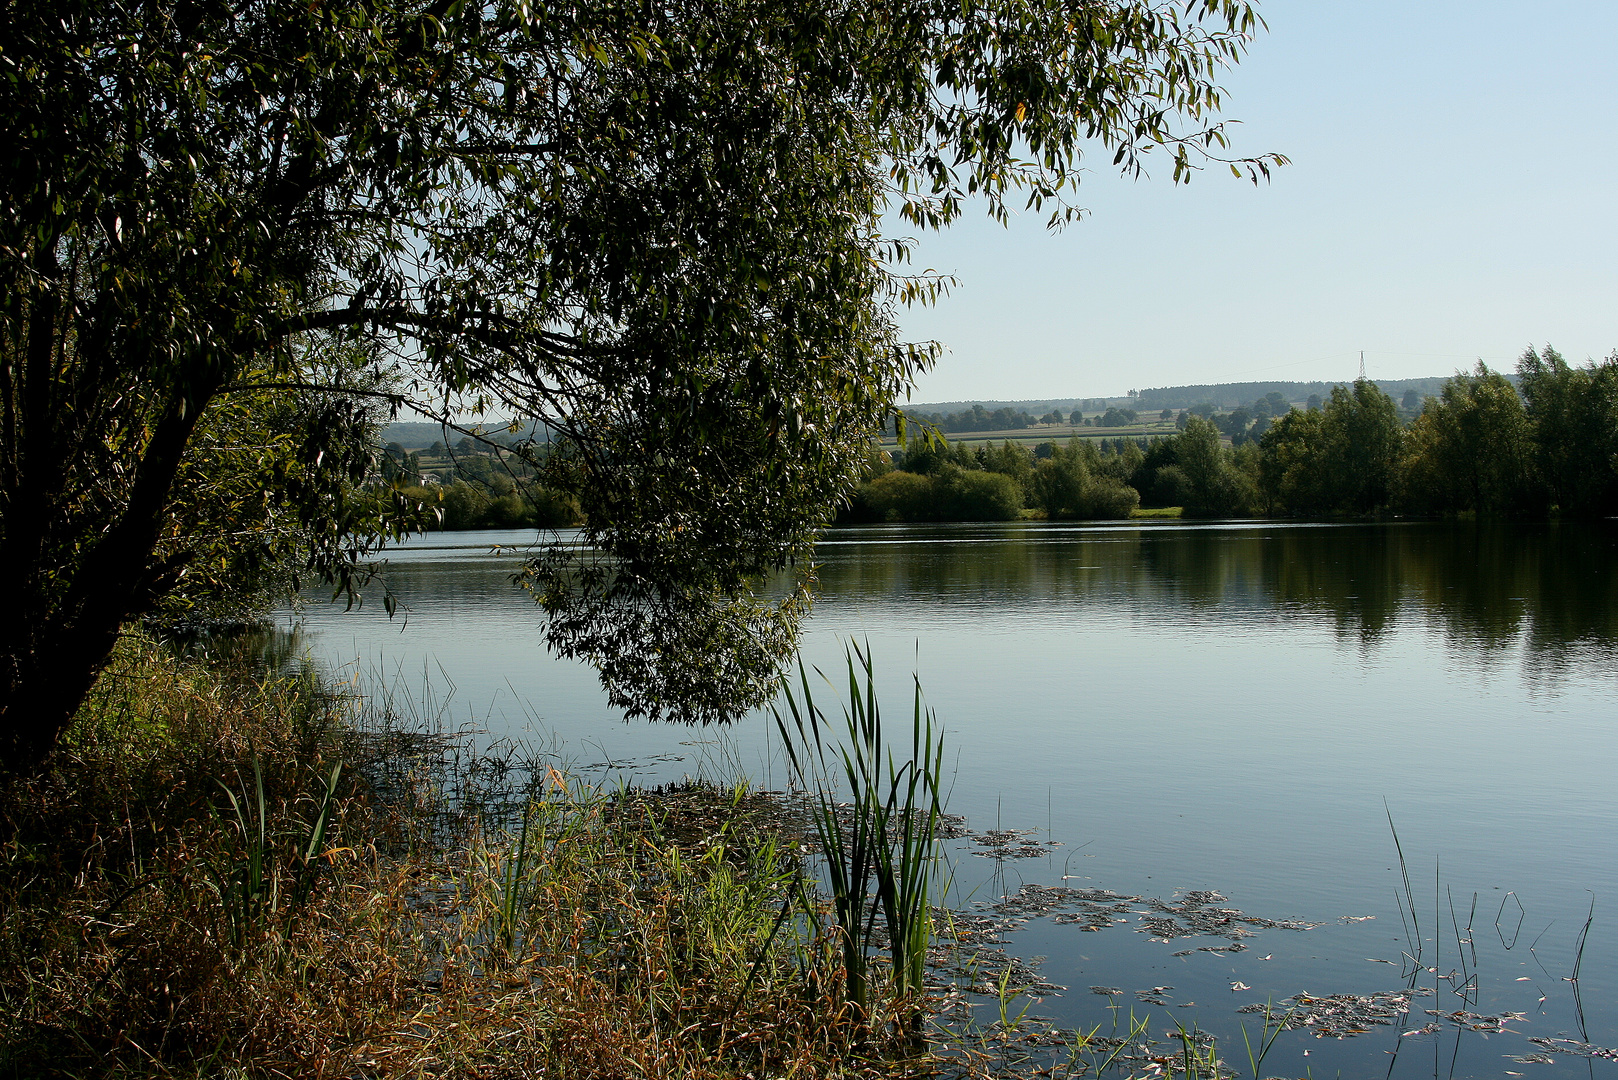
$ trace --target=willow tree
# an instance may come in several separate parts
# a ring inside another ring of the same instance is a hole
[[[286,395],[284,445],[253,468],[307,569],[341,585],[398,516],[330,496],[363,476],[368,405],[450,420],[493,414],[545,422],[567,448],[540,461],[545,483],[575,495],[590,520],[579,546],[552,545],[530,568],[552,648],[597,662],[614,699],[633,713],[698,721],[728,718],[769,692],[806,600],[803,589],[760,595],[761,575],[806,562],[817,531],[855,481],[864,441],[932,355],[895,337],[895,306],[928,296],[938,282],[902,273],[909,244],[882,231],[891,210],[919,229],[947,227],[974,197],[1002,220],[1014,198],[1062,223],[1078,215],[1070,193],[1092,152],[1132,174],[1156,151],[1180,181],[1214,161],[1259,180],[1276,158],[1224,161],[1218,72],[1240,57],[1258,21],[1238,0],[996,0],[972,6],[926,0],[553,5],[347,0],[300,6],[247,0],[11,0],[0,23],[0,287],[0,559],[10,575],[8,617],[0,628],[0,757],[11,769],[34,767],[57,741],[127,623],[201,571],[196,537],[218,508],[183,478],[231,472],[207,426],[234,402]],[[342,354],[341,378],[309,358]]]
[[[1519,359],[1517,368],[1522,396],[1529,418],[1538,472],[1562,518],[1603,518],[1618,514],[1618,352],[1583,366],[1572,366],[1549,344],[1541,353],[1529,347]]]
[[[1429,397],[1407,436],[1409,447],[1400,468],[1403,499],[1408,509],[1430,513],[1471,512],[1481,519],[1542,516],[1548,507],[1545,486],[1536,469],[1532,422],[1514,385],[1504,376],[1479,362],[1473,373],[1460,372],[1446,381],[1438,397]]]

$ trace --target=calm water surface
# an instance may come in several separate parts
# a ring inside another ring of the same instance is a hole
[[[1342,1041],[1289,1032],[1264,1065],[1272,1075],[1618,1076],[1618,1062],[1571,1055],[1572,1043],[1618,1047],[1618,527],[1129,523],[1122,525],[900,526],[834,531],[820,549],[822,592],[803,643],[806,662],[833,670],[850,635],[871,643],[891,713],[907,717],[912,670],[949,732],[950,806],[976,829],[1030,829],[1047,856],[996,862],[968,842],[955,849],[959,903],[991,901],[1030,881],[1174,900],[1193,890],[1216,890],[1247,914],[1320,924],[1309,930],[1257,929],[1241,953],[1179,952],[1230,943],[1210,936],[1156,940],[1137,916],[1097,934],[1038,918],[1008,940],[1013,953],[1045,955],[1044,977],[1069,989],[1033,1010],[1085,1028],[1151,1012],[1154,1032],[1194,1021],[1219,1036],[1228,1062],[1244,1064],[1238,1006],[1300,994],[1374,993],[1408,986],[1397,964],[1420,936],[1424,988],[1406,1020]],[[608,710],[591,671],[544,654],[539,612],[511,583],[526,533],[458,533],[419,538],[390,552],[390,585],[410,611],[389,621],[377,597],[357,612],[312,604],[302,614],[315,656],[335,670],[445,698],[456,722],[550,747],[579,768],[646,781],[743,769],[763,783],[784,783],[763,716],[724,734],[625,723]],[[1434,1021],[1423,1010],[1526,1014],[1490,1036],[1443,1019],[1438,1032],[1400,1036]],[[1410,872],[1421,933],[1408,933],[1394,895],[1404,889],[1388,817],[1392,815]],[[1568,982],[1592,901],[1595,907],[1577,983]],[[1169,1007],[1138,1001],[1133,991],[1165,986]],[[1124,990],[1115,1001],[1089,991],[1095,984]]]

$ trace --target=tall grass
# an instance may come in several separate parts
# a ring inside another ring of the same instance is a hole
[[[224,850],[209,876],[221,909],[230,943],[239,950],[261,935],[268,920],[279,918],[294,919],[309,900],[323,866],[353,849],[327,849],[325,845],[345,764],[338,758],[312,799],[313,812],[306,821],[294,818],[277,829],[274,812],[267,799],[261,758],[255,753],[251,759],[254,784],[251,793],[238,769],[236,791],[221,781],[219,785],[230,803],[230,822],[239,844]]]
[[[911,1044],[850,1026],[836,956],[803,923],[804,835],[778,800],[736,786],[688,785],[659,792],[599,792],[556,771],[487,765],[455,743],[402,731],[375,732],[361,702],[328,693],[310,674],[252,657],[182,657],[150,641],[127,641],[48,775],[0,794],[0,1078],[68,1076],[194,1077],[563,1075],[588,1080],[623,1077],[890,1076],[906,1072]]]
[[[795,781],[813,794],[813,824],[826,864],[837,934],[843,957],[848,999],[862,1015],[870,1015],[873,974],[869,959],[880,937],[885,938],[891,958],[892,990],[897,999],[917,999],[923,990],[927,952],[932,933],[931,904],[939,860],[937,832],[943,810],[941,787],[943,744],[933,711],[925,706],[918,677],[915,682],[908,757],[898,758],[885,738],[869,647],[851,643],[847,650],[847,698],[840,725],[832,725],[816,703],[808,671],[800,664],[797,692],[789,686],[783,696],[787,712],[774,711]],[[844,805],[837,800],[843,792],[852,800]]]

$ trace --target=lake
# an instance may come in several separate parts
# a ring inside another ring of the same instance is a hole
[[[958,906],[988,905],[1030,883],[1076,890],[1005,938],[1010,952],[1045,957],[1039,974],[1055,986],[1031,1011],[1086,1030],[1150,1013],[1154,1036],[1178,1022],[1214,1033],[1228,1064],[1247,1070],[1241,1025],[1256,1036],[1262,1018],[1239,1008],[1309,993],[1319,1022],[1281,1036],[1263,1066],[1266,1076],[1554,1076],[1618,1071],[1602,1050],[1618,1040],[1618,525],[1131,523],[886,526],[832,531],[819,550],[821,595],[803,638],[804,660],[835,674],[850,636],[871,644],[889,715],[908,720],[913,671],[947,730],[949,805],[975,831],[1024,830],[1035,857],[1003,858],[971,838],[952,843]],[[388,585],[409,610],[389,620],[377,594],[355,612],[311,602],[301,614],[310,650],[329,670],[439,701],[455,723],[544,748],[582,772],[643,782],[744,771],[767,787],[786,783],[763,715],[725,732],[627,724],[609,711],[591,670],[547,656],[540,643],[541,614],[510,581],[533,534],[485,532],[420,536],[389,551]],[[1391,1025],[1332,1020],[1321,995],[1408,992],[1413,971],[1421,995]],[[1083,932],[1102,889],[1129,896],[1107,930]],[[1407,871],[1417,922],[1401,909]]]

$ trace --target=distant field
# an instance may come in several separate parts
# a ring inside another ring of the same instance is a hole
[[[1174,435],[1177,431],[1174,421],[1152,420],[1124,427],[1103,428],[1066,425],[1040,425],[1028,428],[996,431],[944,433],[951,443],[960,443],[972,446],[991,442],[997,444],[1006,441],[1033,446],[1046,442],[1065,442],[1075,435],[1085,439],[1110,439],[1122,437],[1159,436]],[[897,448],[897,441],[890,436],[884,439],[882,445],[885,450]]]

